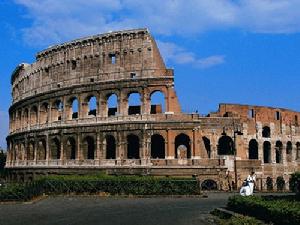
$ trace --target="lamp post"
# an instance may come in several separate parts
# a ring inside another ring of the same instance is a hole
[[[235,180],[235,189],[236,191],[238,187],[237,186],[237,168],[236,157],[237,153],[236,142],[236,135],[243,135],[243,134],[239,129],[234,126],[234,137],[233,135],[234,140],[234,144],[233,149],[234,147],[233,151],[234,149],[234,174],[235,178],[234,176]]]

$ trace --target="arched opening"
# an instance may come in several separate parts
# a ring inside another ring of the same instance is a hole
[[[37,160],[46,160],[46,142],[43,138],[43,140],[41,140],[38,142],[37,155]]]
[[[52,114],[52,121],[58,121],[62,120],[63,106],[63,104],[61,100],[57,100],[53,103],[53,107],[51,112]]]
[[[270,142],[266,141],[265,141],[263,145],[264,161],[264,163],[271,163],[271,146]]]
[[[85,159],[94,159],[95,157],[95,142],[93,137],[89,136],[87,136],[84,140],[83,151]]]
[[[108,116],[113,116],[117,115],[118,111],[118,98],[116,94],[111,94],[107,96],[107,102],[108,112]]]
[[[188,135],[184,134],[180,134],[176,136],[175,141],[175,157],[181,159],[191,158],[191,154],[190,139]]]
[[[210,140],[206,137],[202,137],[202,140],[204,144],[207,154],[208,158],[211,158],[211,145]]]
[[[273,179],[271,177],[267,177],[266,182],[267,189],[268,191],[272,191],[273,189]]]
[[[296,145],[296,159],[299,159],[300,157],[300,142],[297,142]]]
[[[151,104],[151,108],[150,113],[153,114],[157,114],[165,112],[165,97],[163,93],[164,92],[159,91],[155,91],[151,93],[150,98]]]
[[[226,135],[225,135],[221,137],[218,142],[218,155],[234,155],[234,143],[231,137],[230,137]]]
[[[36,125],[38,122],[38,111],[37,106],[33,106],[30,111],[30,124],[32,125]]]
[[[275,153],[276,163],[282,163],[282,150],[283,146],[281,141],[277,141],[275,147]]]
[[[140,158],[139,153],[139,137],[135,135],[131,134],[127,136],[127,158],[130,159],[138,159]]]
[[[165,158],[165,141],[162,135],[158,134],[155,134],[151,136],[151,158],[156,159],[156,158],[163,159]]]
[[[25,108],[23,114],[23,127],[26,128],[28,127],[28,117],[29,113],[27,108]]]
[[[76,97],[72,97],[71,99],[70,97],[69,103],[70,107],[68,111],[69,111],[68,114],[68,119],[77,119],[79,117],[78,113],[79,105],[78,101]]]
[[[292,154],[293,146],[291,141],[288,141],[286,147],[286,158],[287,162],[292,162],[293,159]]]
[[[88,99],[88,115],[92,116],[96,116],[97,114],[97,100],[95,96],[89,96]]]
[[[105,140],[106,138],[106,159],[116,159],[116,142],[114,136],[110,135],[106,135]]]
[[[139,93],[135,92],[128,94],[128,115],[132,115],[141,114],[141,103],[140,98],[141,98]]]
[[[41,105],[40,110],[40,124],[44,124],[48,122],[48,110],[49,106],[47,102],[45,102]]]
[[[50,147],[51,159],[60,159],[61,150],[60,141],[58,138],[53,138],[52,140],[51,138]]]
[[[32,140],[30,143],[29,141],[27,152],[27,160],[34,160],[34,143]]]
[[[277,191],[283,191],[285,188],[285,181],[283,177],[284,176],[280,176],[276,178],[276,183]]]
[[[271,136],[271,131],[270,127],[266,126],[264,126],[262,130],[262,137],[265,138],[270,138]]]
[[[71,137],[68,137],[66,144],[65,155],[66,153],[66,159],[75,160],[76,158],[76,142],[75,138]]]
[[[204,180],[201,184],[201,189],[204,190],[210,191],[215,190],[217,190],[218,189],[217,182],[211,179],[206,179],[208,180]]]
[[[258,143],[255,139],[251,139],[253,140],[250,140],[249,145],[249,159],[258,159]]]

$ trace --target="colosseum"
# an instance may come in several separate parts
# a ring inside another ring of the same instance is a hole
[[[155,41],[147,29],[135,29],[91,36],[50,47],[36,54],[36,62],[29,64],[23,63],[17,66],[11,76],[12,94],[12,104],[9,110],[10,120],[9,134],[7,138],[8,156],[6,167],[10,173],[10,179],[23,181],[50,174],[84,174],[102,171],[111,174],[135,174],[161,176],[198,176],[203,186],[222,189],[226,174],[232,174],[232,184],[241,185],[242,180],[253,170],[257,175],[257,188],[263,190],[273,183],[275,188],[277,178],[284,178],[287,189],[290,174],[300,169],[300,132],[299,123],[300,113],[285,109],[235,104],[220,104],[218,110],[203,117],[197,113],[186,114],[182,112],[174,87],[174,71],[166,67]],[[152,100],[156,96],[162,96],[162,101],[158,103]],[[130,99],[134,96],[138,96],[134,104]]]

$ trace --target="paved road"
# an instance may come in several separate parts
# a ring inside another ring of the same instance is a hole
[[[148,225],[152,224],[159,225],[166,225],[170,224],[175,225],[202,225],[209,225],[214,224],[212,218],[209,214],[210,211],[217,207],[225,206],[229,195],[225,193],[210,193],[207,198],[118,198],[84,197],[52,197],[33,203],[12,204],[12,203],[0,205],[0,225],[32,225],[36,224],[41,225],[90,225],[94,224],[109,225]]]

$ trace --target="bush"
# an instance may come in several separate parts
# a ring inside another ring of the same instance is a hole
[[[229,198],[228,207],[229,209],[242,214],[258,218],[265,221],[272,222],[276,225],[276,224],[281,225],[296,225],[300,224],[300,202],[295,201],[279,200],[267,200],[260,197],[253,196],[251,197],[234,196],[234,197]]]
[[[289,180],[289,186],[290,190],[298,194],[300,194],[300,172],[295,172],[297,173],[292,174]]]
[[[45,193],[50,195],[53,194],[90,194],[107,193],[113,195],[195,195],[199,194],[199,187],[197,181],[194,179],[159,178],[151,177],[127,176],[110,176],[104,175],[82,176],[51,176],[42,178],[39,180],[23,185],[10,185],[7,187],[0,189],[0,201],[19,200],[28,200],[35,196]]]
[[[32,198],[40,195],[43,193],[42,186],[42,182],[40,181],[36,181],[31,183],[25,184],[10,184],[0,188],[0,201],[24,201],[32,199]]]

